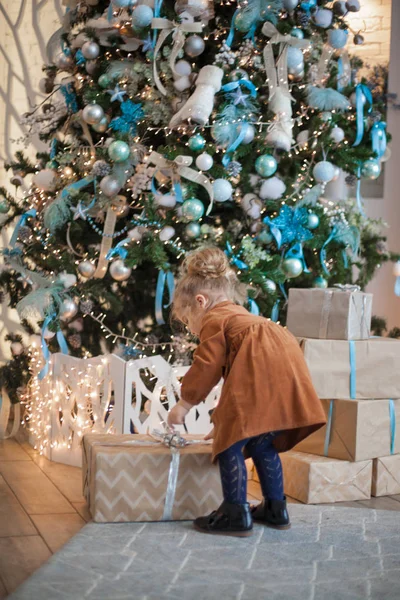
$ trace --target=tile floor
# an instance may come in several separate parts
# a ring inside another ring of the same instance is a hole
[[[36,570],[55,552],[76,534],[91,519],[82,494],[81,477],[81,469],[50,462],[36,452],[25,442],[13,440],[0,441],[0,600],[5,598]],[[400,511],[400,496],[372,499],[368,501],[341,503],[341,506],[371,508]],[[249,501],[256,500],[261,496],[258,482],[249,481]]]

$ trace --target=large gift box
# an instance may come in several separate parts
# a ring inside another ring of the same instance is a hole
[[[94,521],[101,522],[154,521],[192,519],[209,513],[222,503],[222,492],[218,466],[211,464],[211,446],[197,436],[184,436],[191,444],[179,449],[169,447],[147,435],[122,435],[90,434],[83,437],[83,478],[84,494]]]
[[[357,462],[357,463],[329,458],[298,452],[291,451],[281,454],[284,480],[284,487],[286,495],[308,504],[330,503],[366,499],[371,498],[372,460]]]
[[[311,375],[313,384],[319,397],[326,399],[336,398],[345,399],[400,398],[400,341],[392,338],[372,338],[368,340],[348,341],[301,338],[299,342]]]
[[[289,293],[287,327],[295,336],[300,337],[339,340],[368,339],[370,335],[372,308],[372,294],[367,294],[354,289],[355,286],[351,287],[342,286],[342,288],[310,289],[290,288]]]
[[[400,431],[400,400],[321,400],[327,417],[327,425],[315,432],[296,446],[295,450],[313,454],[323,455],[339,459],[351,461],[360,461],[388,455],[392,452],[400,454],[400,436],[395,437],[396,427]]]
[[[400,455],[385,456],[387,457],[376,458],[373,462],[372,496],[384,496],[400,494]]]

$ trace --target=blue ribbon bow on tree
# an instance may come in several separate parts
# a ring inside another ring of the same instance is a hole
[[[161,269],[159,272],[156,289],[155,309],[155,313],[156,319],[157,324],[162,325],[166,323],[163,316],[163,308],[168,308],[172,304],[174,295],[175,287],[174,277],[172,271],[165,271]],[[169,302],[163,306],[162,302],[165,288],[166,285],[168,290],[169,296]]]
[[[227,241],[226,244],[225,254],[227,255],[231,263],[235,265],[239,270],[246,270],[249,268],[248,265],[238,258],[238,254],[235,254],[231,245],[229,241]]]
[[[365,97],[365,104],[369,104],[368,112],[370,113],[372,110],[372,105],[373,101],[371,91],[366,85],[362,84],[358,84],[356,87],[356,117],[357,133],[355,142],[353,143],[353,147],[358,146],[361,142],[363,138],[364,132],[364,102],[363,97]]]

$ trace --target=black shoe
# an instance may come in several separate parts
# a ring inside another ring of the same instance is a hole
[[[282,501],[278,500],[265,499],[257,506],[252,508],[252,516],[255,521],[261,522],[270,527],[278,529],[288,529],[291,527],[286,502],[286,496]]]
[[[236,536],[239,537],[246,537],[252,535],[253,524],[249,503],[241,504],[232,504],[223,502],[219,509],[204,517],[197,518],[194,522],[195,529],[201,532],[205,533]]]

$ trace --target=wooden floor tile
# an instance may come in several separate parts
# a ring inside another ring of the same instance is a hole
[[[62,494],[40,469],[38,466],[31,461],[27,462],[23,461],[17,462],[0,462],[0,473],[12,490],[28,514],[44,514],[67,513],[75,513],[75,510]]]
[[[32,447],[27,441],[18,441],[18,442],[20,446],[29,456],[31,459],[34,455],[35,456],[39,455],[39,452]]]
[[[66,465],[60,463],[52,462],[43,456],[36,455],[32,456],[33,460],[61,492],[70,502],[78,502],[76,503],[86,502],[82,494],[82,469],[77,467]]]
[[[29,455],[24,451],[18,442],[12,439],[6,440],[0,440],[0,461],[29,461],[30,459]]]
[[[0,477],[0,537],[27,535],[37,535],[37,532],[31,520],[1,475]]]
[[[4,600],[7,596],[8,594],[6,589],[1,579],[0,580],[0,600]]]
[[[81,502],[77,503],[73,502],[72,504],[75,509],[79,514],[86,522],[90,522],[92,519],[89,509],[86,502]]]
[[[87,523],[76,513],[74,514],[38,515],[32,515],[32,519],[40,534],[52,552],[56,552],[60,548],[74,536]]]
[[[0,538],[0,576],[9,594],[45,562],[51,555],[49,550],[40,536],[17,537]]]

